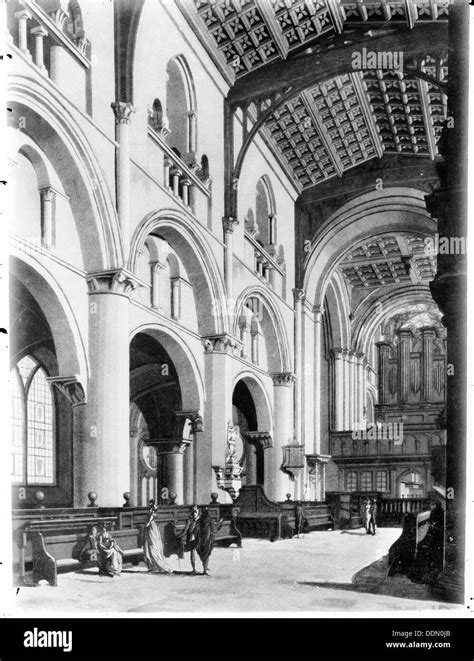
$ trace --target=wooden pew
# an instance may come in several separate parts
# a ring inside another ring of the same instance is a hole
[[[80,568],[81,563],[79,555],[85,544],[87,535],[91,527],[106,524],[113,527],[117,517],[105,516],[93,516],[89,517],[59,518],[54,519],[31,521],[27,526],[25,534],[30,540],[33,572],[33,582],[37,583],[44,578],[52,585],[57,585],[57,577],[58,571],[68,571]]]
[[[282,503],[273,502],[267,498],[261,485],[241,487],[238,498],[234,504],[240,511],[237,518],[237,524],[244,537],[266,538],[272,541],[293,537],[295,533],[296,514],[295,510],[297,503],[289,501]],[[307,522],[305,530],[309,531],[324,528],[334,528],[334,521],[330,506],[326,503],[302,503],[304,517]]]
[[[406,514],[403,524],[402,534],[389,549],[389,565],[387,575],[392,577],[398,573],[406,575],[416,582],[429,582],[437,572],[441,570],[443,564],[444,546],[444,513],[439,510],[434,511],[429,510],[416,514]]]

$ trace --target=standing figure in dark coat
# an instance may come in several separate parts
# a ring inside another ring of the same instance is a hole
[[[198,544],[200,511],[198,506],[194,505],[191,510],[191,513],[182,532],[175,536],[179,546],[180,540],[184,539],[185,544],[184,551],[189,551],[192,569],[192,573],[196,574],[195,560],[196,554],[196,549]],[[180,558],[182,554],[178,552]]]
[[[203,565],[203,575],[209,575],[208,563],[213,549],[216,531],[216,527],[210,516],[206,507],[201,508],[201,515],[199,521],[197,552]],[[217,528],[223,523],[221,519],[220,524]]]
[[[370,534],[375,535],[376,533],[376,526],[377,506],[377,502],[374,497],[370,502],[369,511],[368,530],[366,531]]]
[[[304,533],[307,527],[307,520],[305,516],[304,509],[302,504],[299,500],[294,507],[295,524],[295,528],[294,533],[299,539],[299,533]]]

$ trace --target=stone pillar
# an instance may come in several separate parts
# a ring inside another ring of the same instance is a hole
[[[464,604],[466,480],[467,459],[466,454],[466,394],[467,372],[466,342],[467,334],[467,265],[466,254],[439,254],[437,258],[437,273],[430,285],[432,295],[444,314],[443,320],[447,333],[447,364],[450,368],[447,373],[446,417],[447,421],[446,440],[446,539],[445,568],[437,582],[444,598]],[[425,198],[427,209],[431,216],[438,220],[438,231],[440,235],[449,239],[467,237],[467,210],[468,170],[466,166],[469,146],[468,134],[469,114],[464,91],[469,87],[469,58],[465,56],[469,40],[469,17],[470,9],[468,3],[456,2],[449,6],[448,38],[450,46],[449,63],[450,73],[448,83],[448,120],[438,143],[439,156],[437,166],[441,186]]]
[[[270,246],[274,246],[276,243],[276,216],[273,214],[269,214],[268,219],[269,217],[269,232],[268,241]]]
[[[167,485],[170,493],[174,492],[176,496],[175,504],[180,505],[184,504],[184,455],[185,451],[189,451],[188,444],[180,443],[175,446],[172,451],[165,454],[166,460]]]
[[[222,220],[223,223],[225,251],[224,258],[224,275],[226,287],[227,297],[232,299],[233,293],[233,233],[235,228],[238,224],[237,220],[231,217],[224,217]]]
[[[407,402],[409,393],[410,365],[410,354],[413,336],[411,331],[407,329],[401,329],[398,333],[399,339],[398,350],[399,354],[398,369],[399,399],[400,403]]]
[[[291,442],[293,434],[293,385],[296,377],[290,373],[280,373],[272,375],[274,396],[274,419],[273,440],[274,446],[267,451],[265,456],[264,491],[268,498],[275,501],[285,501],[285,495],[289,490],[289,477],[280,469],[283,462],[283,448]]]
[[[197,495],[200,502],[206,502],[212,489],[210,482],[208,487],[205,481],[209,476],[209,464],[213,467],[214,471],[224,470],[228,429],[228,425],[232,420],[232,391],[233,357],[241,354],[241,342],[228,334],[220,334],[203,337],[205,368],[205,391],[207,395],[205,405],[204,419],[206,420],[206,443],[202,444],[201,450],[196,456],[196,474],[200,479],[200,488],[206,485],[207,493],[202,489]]]
[[[343,414],[344,398],[343,381],[344,377],[343,354],[343,350],[340,348],[336,348],[331,351],[333,370],[333,387],[332,391],[333,397],[334,423],[336,431],[344,431],[344,418]]]
[[[389,399],[388,381],[390,352],[391,348],[391,344],[387,342],[379,342],[375,344],[378,348],[378,382],[379,404],[387,404]]]
[[[182,200],[184,205],[189,206],[189,189],[191,182],[192,181],[188,178],[183,178],[181,182],[182,188]]]
[[[305,292],[301,289],[293,289],[294,301],[294,321],[295,341],[294,352],[295,350],[294,365],[295,380],[294,391],[294,435],[297,440],[301,440],[302,436],[302,430],[301,426],[302,420],[302,376],[303,372],[302,365],[302,325],[303,305],[305,297]]]
[[[182,171],[178,168],[177,167],[173,167],[170,171],[172,178],[172,186],[173,194],[178,197],[179,195],[179,191],[180,179],[182,175]]]
[[[347,349],[343,349],[343,379],[342,383],[343,397],[343,404],[342,402],[343,411],[342,415],[343,419],[343,426],[344,430],[350,430],[350,410],[351,388],[351,377],[349,357],[349,352]]]
[[[314,316],[314,367],[313,371],[314,379],[314,388],[313,392],[314,402],[313,414],[314,426],[314,443],[313,450],[314,454],[319,454],[321,447],[321,364],[322,360],[321,343],[322,318],[323,312],[321,306],[316,306],[313,308]]]
[[[249,327],[248,321],[245,315],[241,315],[239,319],[240,339],[242,346],[242,351],[241,355],[243,359],[247,358],[247,339]]]
[[[157,309],[161,309],[160,300],[160,272],[167,267],[162,263],[158,261],[150,263],[151,273],[151,304],[153,308]]]
[[[31,32],[35,37],[35,63],[42,71],[46,71],[44,64],[43,41],[44,37],[48,36],[48,33],[43,26],[39,26],[32,29]]]
[[[82,498],[85,505],[87,501],[86,494],[90,491],[96,491],[101,506],[119,506],[122,502],[122,493],[130,490],[129,400],[129,294],[136,286],[133,275],[123,269],[117,269],[88,274],[89,296],[89,354],[91,370],[88,388],[88,423],[87,436],[84,440],[83,468],[85,489]]]
[[[40,190],[41,200],[42,230],[42,246],[48,250],[52,248],[54,243],[53,239],[54,231],[54,210],[55,192],[52,187],[47,187]]]
[[[163,183],[165,188],[169,190],[170,184],[169,186],[170,182],[169,180],[170,176],[170,168],[172,164],[169,158],[165,156],[164,160],[163,161],[163,179],[164,179]]]
[[[364,355],[363,353],[356,353],[356,398],[355,421],[356,428],[361,428],[364,418],[363,412],[365,405],[365,401],[364,397],[365,391],[365,378]]]
[[[433,382],[432,378],[433,360],[433,344],[436,336],[436,332],[434,328],[428,328],[426,327],[421,329],[422,341],[422,401],[431,402],[433,395]]]
[[[116,198],[118,215],[121,229],[124,255],[125,262],[127,261],[130,238],[130,144],[129,133],[131,117],[135,110],[130,103],[120,102],[115,102],[110,105],[114,111],[116,127],[116,139],[118,146],[116,153]]]
[[[188,113],[188,152],[192,153],[194,154],[197,150],[197,112],[193,110]]]
[[[259,329],[257,320],[254,318],[251,323],[250,329],[251,341],[251,359],[252,363],[258,365],[259,361]]]
[[[59,390],[71,404],[72,410],[73,475],[73,507],[83,507],[87,499],[87,490],[84,457],[88,450],[88,445],[85,441],[86,402],[83,388],[76,376],[59,376],[48,378],[48,382]]]
[[[181,277],[171,278],[171,315],[174,320],[179,321],[180,317],[181,305]]]
[[[18,46],[20,51],[26,56],[31,57],[31,55],[28,50],[27,39],[27,21],[32,18],[31,13],[25,9],[23,9],[15,13],[15,17],[18,21],[18,37],[19,41]]]
[[[189,440],[183,438],[180,445],[183,453],[183,502],[186,504],[192,504],[197,502],[196,495],[196,455],[199,450],[197,447],[198,441],[198,434],[203,431],[202,419],[198,411],[178,411],[175,413],[177,424],[177,437],[182,436],[185,424],[189,422]],[[179,451],[179,447],[174,448]]]

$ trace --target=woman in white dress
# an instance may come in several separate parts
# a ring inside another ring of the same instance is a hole
[[[150,509],[149,518],[144,531],[144,539],[143,548],[146,563],[150,572],[155,573],[173,573],[165,558],[162,539],[156,519],[157,507],[153,504]]]

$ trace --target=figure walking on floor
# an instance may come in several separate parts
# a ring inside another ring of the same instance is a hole
[[[368,502],[369,508],[368,512],[369,514],[368,526],[367,533],[374,535],[376,534],[376,526],[377,506],[377,502],[375,498]]]
[[[190,558],[192,569],[192,573],[196,575],[196,568],[195,563],[196,555],[196,551],[198,543],[200,511],[198,506],[194,505],[188,518],[185,527],[181,533],[176,535],[176,539],[178,543],[178,556],[183,559],[184,555],[184,552],[190,552]],[[182,542],[184,539],[184,547],[183,549]]]
[[[166,560],[161,535],[157,521],[157,515],[158,507],[152,502],[149,512],[149,519],[145,526],[143,548],[145,560],[149,571],[153,573],[173,573]]]
[[[214,545],[216,531],[221,527],[223,519],[219,520],[219,524],[215,525],[206,507],[202,507],[201,514],[198,524],[198,536],[197,551],[203,566],[203,575],[209,575],[209,561]]]

